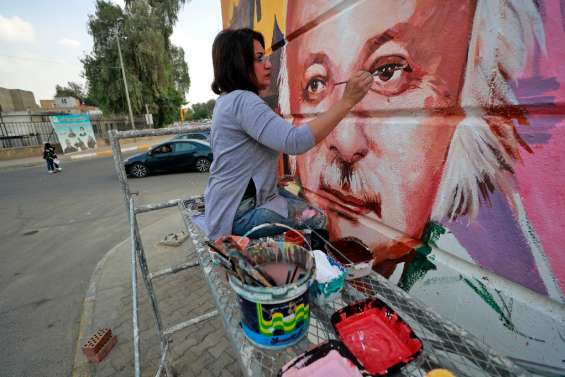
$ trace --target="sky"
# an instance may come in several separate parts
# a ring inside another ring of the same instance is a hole
[[[37,104],[42,99],[52,99],[55,93],[55,85],[66,85],[69,80],[84,84],[85,80],[81,77],[82,67],[80,59],[92,50],[92,40],[87,30],[88,16],[95,12],[95,0],[20,0],[20,1],[0,1],[0,87],[33,91]],[[211,56],[211,47],[214,37],[222,28],[220,0],[193,0],[187,2],[182,9],[171,39],[173,43],[184,49],[191,80],[191,87],[186,97],[190,104],[205,101],[218,97],[209,89],[213,76]],[[123,6],[123,0],[112,0],[113,2]]]

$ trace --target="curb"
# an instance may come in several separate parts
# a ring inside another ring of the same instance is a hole
[[[94,309],[96,297],[96,286],[101,277],[103,269],[107,261],[121,246],[130,241],[129,237],[117,244],[105,254],[103,258],[98,262],[91,277],[86,295],[83,304],[83,309],[81,315],[77,340],[75,350],[72,372],[72,377],[90,377],[92,373],[90,365],[81,352],[81,346],[86,340],[91,329],[93,318]]]

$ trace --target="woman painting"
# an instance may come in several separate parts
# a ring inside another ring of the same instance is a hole
[[[264,39],[261,34],[250,29],[220,31],[213,44],[212,53],[214,72],[213,91],[220,95],[214,108],[210,140],[214,158],[210,171],[210,176],[205,194],[207,237],[212,239],[231,234],[242,235],[258,225],[268,223],[281,223],[296,228],[325,226],[325,219],[301,200],[282,196],[277,189],[277,166],[279,154],[299,155],[309,150],[322,141],[367,93],[373,82],[371,75],[365,71],[355,71],[349,79],[342,96],[330,109],[305,123],[296,127],[282,119],[257,94],[269,87],[271,64],[264,50]],[[276,227],[266,227],[250,236],[257,237],[272,235],[283,231]]]

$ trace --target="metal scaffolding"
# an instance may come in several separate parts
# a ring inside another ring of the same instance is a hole
[[[140,233],[137,217],[140,214],[171,207],[176,207],[182,200],[176,199],[154,204],[136,205],[135,195],[130,190],[119,140],[129,138],[156,136],[173,135],[196,130],[200,131],[209,129],[209,126],[200,126],[198,127],[184,127],[161,129],[154,129],[131,131],[123,131],[109,130],[109,137],[113,153],[114,165],[122,191],[125,205],[129,215],[131,247],[131,266],[133,341],[135,377],[141,377],[141,368],[142,362],[140,354],[139,311],[138,268],[146,291],[149,297],[156,328],[160,341],[160,361],[155,376],[165,375],[169,377],[173,377],[174,373],[169,357],[169,345],[171,335],[187,327],[211,318],[217,314],[216,310],[174,325],[168,328],[164,328],[158,302],[153,283],[158,278],[181,271],[198,266],[199,262],[187,262],[150,273]]]

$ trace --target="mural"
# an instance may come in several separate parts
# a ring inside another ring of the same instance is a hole
[[[224,27],[253,27],[263,33],[272,52],[278,78],[265,96],[287,120],[299,125],[331,107],[343,94],[345,80],[357,69],[373,72],[374,84],[370,92],[325,140],[304,155],[287,157],[287,169],[300,179],[305,197],[327,213],[331,238],[355,236],[369,246],[376,259],[375,269],[489,342],[533,361],[565,369],[563,358],[548,351],[551,347],[564,348],[565,253],[561,249],[565,242],[565,197],[563,149],[565,134],[565,0],[378,0],[254,0],[222,0]],[[542,355],[533,356],[532,347]]]

